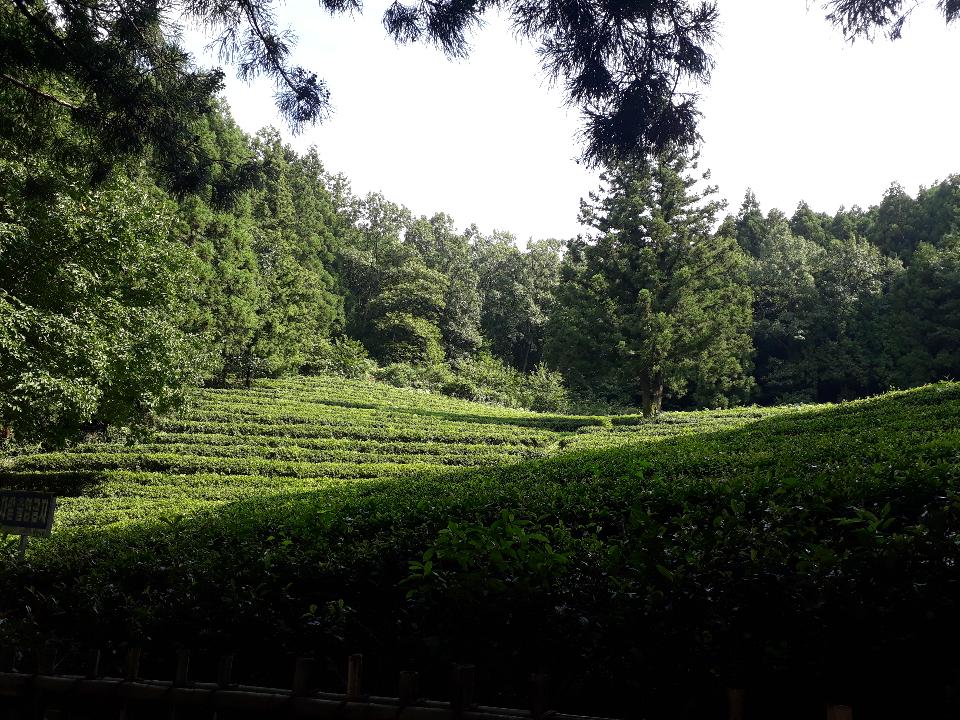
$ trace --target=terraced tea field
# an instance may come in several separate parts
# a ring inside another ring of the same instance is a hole
[[[26,561],[17,560],[14,539],[1,546],[0,641],[32,647],[55,641],[68,668],[93,644],[119,656],[132,642],[145,648],[146,657],[168,657],[189,646],[200,664],[224,651],[238,654],[241,681],[276,686],[287,683],[293,655],[331,658],[322,687],[337,689],[344,655],[365,652],[365,680],[373,693],[393,694],[398,671],[417,667],[428,693],[442,698],[451,662],[476,663],[480,702],[520,707],[531,670],[550,673],[559,709],[623,717],[724,718],[726,681],[749,687],[756,717],[819,718],[827,695],[854,700],[858,718],[960,717],[960,675],[950,658],[960,638],[960,383],[944,383],[839,405],[663,414],[656,419],[552,415],[510,410],[373,384],[324,378],[259,381],[252,390],[199,390],[186,413],[160,420],[141,444],[90,442],[57,453],[9,453],[1,459],[0,486],[55,490],[61,498],[52,538],[32,542]]]
[[[577,448],[611,446],[638,439],[650,440],[693,432],[707,425],[713,428],[735,427],[779,411],[757,410],[710,413],[666,413],[655,423],[644,423],[637,416],[593,417],[551,415],[499,408],[390,386],[329,378],[299,378],[259,381],[253,389],[206,389],[198,391],[187,411],[160,421],[145,440],[135,444],[92,442],[65,451],[15,455],[0,461],[3,486],[53,490],[61,495],[56,530],[169,518],[244,498],[320,490],[333,484],[385,478],[437,476],[452,469],[504,466]]]

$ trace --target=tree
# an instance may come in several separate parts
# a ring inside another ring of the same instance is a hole
[[[316,340],[339,331],[342,326],[342,300],[334,292],[335,282],[324,263],[325,258],[330,257],[332,240],[324,220],[315,203],[323,200],[322,187],[298,177],[298,160],[291,149],[284,146],[275,130],[262,130],[253,141],[253,149],[258,161],[259,185],[252,198],[254,244],[264,295],[258,312],[261,322],[249,344],[243,360],[243,373],[248,380],[256,373],[273,374],[297,370],[305,361]]]
[[[924,243],[919,246],[910,265],[900,277],[890,294],[888,322],[884,328],[887,348],[893,358],[891,380],[897,386],[910,386],[943,379],[955,379],[960,376],[960,234],[947,237],[940,248]]]
[[[872,38],[875,30],[882,30],[890,39],[897,39],[901,36],[905,22],[919,3],[915,2],[907,3],[902,0],[832,0],[825,6],[831,10],[827,17],[830,22],[842,28],[848,38],[852,40],[861,37]],[[960,15],[960,2],[956,0],[938,0],[938,6],[948,24],[954,22]]]
[[[861,237],[843,241],[832,240],[816,271],[816,281],[819,300],[812,318],[811,342],[807,345],[805,362],[810,365],[817,399],[828,401],[851,399],[887,389],[885,378],[888,361],[884,346],[882,327],[883,301],[896,279],[904,271],[900,260],[888,257]]]
[[[277,108],[295,132],[329,115],[331,89],[313,72],[289,61],[296,44],[295,32],[277,26],[272,0],[15,0],[2,6],[0,81],[70,110],[76,121],[100,133],[109,146],[124,152],[150,142],[163,148],[165,157],[174,158],[194,141],[181,120],[201,114],[221,84],[222,71],[202,72],[191,66],[189,56],[169,39],[176,36],[175,17],[204,26],[225,61],[232,62],[244,81],[265,75],[275,82]],[[584,112],[585,160],[594,163],[696,140],[698,115],[696,85],[708,82],[714,62],[709,54],[720,19],[715,2],[686,0],[584,2],[579,0],[430,0],[407,4],[394,0],[382,18],[389,34],[398,42],[427,41],[439,46],[449,57],[467,56],[470,31],[479,26],[485,13],[496,9],[509,17],[517,34],[537,45],[547,75],[563,82],[569,101]],[[912,7],[905,9],[903,0],[830,0],[828,18],[852,39],[870,35],[878,28],[897,38]],[[361,11],[362,0],[320,0],[320,7],[332,15]],[[938,0],[948,24],[960,14],[958,0]],[[50,83],[56,74],[70,76],[74,91],[65,93]]]
[[[613,359],[607,370],[615,371],[648,416],[660,411],[666,392],[678,398],[688,395],[706,404],[723,404],[749,390],[750,322],[750,292],[745,281],[745,258],[733,239],[711,233],[721,203],[709,199],[716,188],[694,189],[698,181],[687,173],[696,168],[696,158],[679,149],[674,149],[642,162],[614,165],[602,177],[607,186],[582,203],[581,221],[598,231],[591,241],[571,245],[571,264],[564,275],[574,283],[565,293],[584,300],[572,303],[553,330],[551,344],[553,361],[560,370],[601,384],[604,380],[583,366],[604,357]],[[588,334],[595,346],[585,355],[570,330],[591,325],[604,331]],[[566,348],[576,348],[574,357]]]
[[[266,299],[256,255],[253,246],[253,224],[247,215],[213,211],[197,197],[188,197],[182,203],[174,231],[189,253],[191,262],[186,266],[191,278],[180,289],[184,311],[184,328],[208,347],[210,354],[209,372],[225,382],[229,372],[241,372],[250,347],[263,322],[260,313]]]
[[[0,420],[23,440],[57,442],[77,435],[86,424],[125,425],[175,407],[183,398],[183,390],[198,379],[201,365],[198,346],[181,331],[181,309],[177,302],[184,261],[182,249],[169,235],[174,208],[148,180],[133,181],[120,174],[110,175],[97,190],[84,189],[63,167],[51,167],[45,157],[25,157],[0,141]]]
[[[833,219],[824,213],[815,213],[805,201],[801,201],[790,221],[790,229],[793,234],[811,241],[822,246],[828,245],[831,240],[830,229]]]
[[[428,268],[443,274],[446,284],[443,306],[439,319],[439,326],[443,339],[443,346],[446,356],[452,359],[474,354],[478,351],[483,341],[480,329],[481,315],[481,299],[478,287],[479,279],[477,271],[472,262],[471,247],[468,234],[455,232],[452,218],[444,213],[438,213],[430,218],[422,217],[414,221],[405,233],[404,242],[415,247]]]
[[[881,202],[874,212],[868,235],[869,240],[888,254],[907,262],[920,241],[920,209],[917,203],[904,189],[899,183],[892,183],[885,193]]]
[[[736,238],[739,245],[745,252],[751,255],[756,255],[767,232],[767,224],[761,211],[759,203],[752,189],[748,188],[745,195],[739,211],[731,227],[724,228],[722,234]]]
[[[513,234],[501,231],[484,236],[474,229],[473,260],[479,275],[479,287],[482,303],[481,323],[484,337],[494,355],[519,370],[526,372],[542,361],[546,324],[553,305],[553,297],[559,278],[561,242],[554,240],[528,241],[525,252],[520,250]]]
[[[362,200],[358,213],[358,232],[342,250],[339,262],[341,283],[347,291],[346,306],[347,330],[350,335],[361,340],[378,360],[385,362],[407,362],[417,364],[435,364],[444,360],[443,341],[440,324],[445,312],[449,281],[444,273],[428,266],[421,254],[418,243],[425,246],[434,242],[433,230],[417,224],[407,209],[390,202],[381,196],[373,194]]]
[[[330,108],[330,89],[315,73],[289,62],[297,38],[291,30],[276,26],[273,0],[14,0],[5,14],[18,23],[18,32],[10,34],[13,50],[0,58],[5,69],[0,80],[42,92],[42,74],[67,71],[77,82],[79,92],[66,98],[47,92],[51,99],[73,109],[78,119],[95,118],[90,127],[112,123],[107,133],[118,144],[165,138],[178,117],[206,102],[222,81],[220,72],[202,73],[190,67],[188,55],[169,41],[176,29],[169,18],[182,17],[206,27],[224,60],[233,62],[244,81],[264,74],[275,82],[278,109],[295,131],[328,115]],[[397,42],[423,40],[434,43],[452,57],[467,55],[469,31],[480,24],[483,14],[495,8],[509,15],[518,34],[538,44],[547,73],[564,82],[570,102],[583,108],[588,143],[584,154],[595,161],[613,153],[675,140],[692,140],[695,134],[696,94],[676,91],[677,84],[707,80],[712,63],[704,47],[713,39],[717,13],[713,3],[694,4],[686,0],[659,0],[648,3],[585,3],[572,0],[441,0],[407,5],[397,0],[385,10],[384,25]],[[360,11],[361,0],[321,0],[320,7],[332,14]],[[189,145],[189,138],[181,135],[175,141]]]
[[[771,211],[767,219],[767,231],[750,265],[750,278],[754,293],[754,344],[756,348],[756,373],[759,399],[766,402],[803,401],[847,399],[882,390],[885,360],[879,330],[882,298],[903,266],[862,238],[830,239],[826,246],[792,232],[783,217]]]
[[[164,164],[176,165],[186,148],[197,148],[193,131],[195,122],[214,106],[214,96],[222,84],[222,73],[197,70],[188,54],[168,40],[172,30],[164,19],[170,12],[170,3],[130,0],[118,2],[75,0],[13,0],[0,5],[0,83],[6,92],[15,92],[41,106],[61,112],[74,125],[97,139],[99,153],[91,162],[92,178],[104,180],[115,163],[150,146]],[[5,121],[11,121],[9,111],[4,111]]]

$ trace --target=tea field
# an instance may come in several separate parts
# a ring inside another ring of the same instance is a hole
[[[336,690],[344,655],[364,651],[371,692],[391,693],[398,669],[419,668],[427,693],[441,696],[451,662],[477,663],[480,702],[520,703],[531,671],[550,672],[559,708],[634,717],[716,717],[727,685],[753,687],[754,711],[800,718],[826,698],[855,700],[859,718],[891,717],[905,708],[953,716],[960,707],[960,662],[951,659],[960,634],[960,384],[944,383],[845,404],[663,414],[649,421],[635,416],[565,416],[511,410],[374,384],[328,377],[260,381],[251,389],[202,389],[184,413],[161,420],[136,442],[90,442],[56,453],[9,452],[2,460],[0,486],[53,490],[60,496],[54,535],[34,542],[25,561],[18,561],[10,538],[0,567],[0,628],[5,642],[28,648],[55,641],[66,664],[92,644],[115,650],[135,643],[157,658],[189,645],[202,658],[235,651],[242,681],[285,684],[295,654],[332,658],[323,685]]]
[[[186,412],[163,420],[136,442],[91,442],[60,452],[12,454],[0,462],[4,487],[45,488],[61,494],[56,521],[56,532],[167,520],[242,499],[316,491],[343,483],[402,477],[436,477],[455,469],[505,466],[581,447],[603,447],[640,439],[653,440],[713,428],[737,427],[776,411],[760,410],[708,413],[666,413],[658,422],[643,424],[637,416],[591,417],[540,414],[463,401],[433,394],[335,378],[300,378],[259,381],[254,389],[207,389],[199,391]]]

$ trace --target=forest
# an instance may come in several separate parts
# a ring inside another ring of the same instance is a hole
[[[666,408],[719,408],[737,405],[838,401],[960,375],[960,175],[940,180],[912,195],[895,183],[869,208],[850,207],[829,216],[801,202],[790,217],[775,209],[765,213],[751,191],[735,213],[727,213],[693,151],[676,146],[647,158],[607,163],[600,187],[581,202],[580,221],[591,230],[575,238],[528,239],[524,248],[508,230],[462,229],[444,212],[419,217],[381,195],[356,196],[347,177],[330,173],[314,149],[299,155],[271,128],[250,136],[241,131],[222,102],[209,93],[201,112],[177,117],[178,148],[175,161],[155,144],[122,152],[63,108],[70,84],[61,78],[44,93],[1,82],[0,236],[0,414],[6,433],[25,441],[59,442],[92,429],[141,423],[179,406],[190,387],[248,384],[255,378],[332,372],[471,399],[548,411],[639,408],[647,416]]]

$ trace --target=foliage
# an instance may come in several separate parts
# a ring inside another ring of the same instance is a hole
[[[219,4],[205,0],[141,2],[134,0],[15,0],[3,7],[2,82],[69,111],[77,122],[99,134],[106,147],[125,153],[152,143],[170,165],[195,142],[188,122],[206,111],[222,82],[222,70],[202,71],[192,65],[190,56],[172,40],[179,35],[178,22],[189,21],[204,29],[223,60],[232,63],[243,81],[265,76],[274,82],[277,109],[295,133],[329,115],[330,89],[316,73],[291,62],[297,34],[276,24],[274,0],[236,0]],[[579,0],[498,0],[404,3],[397,0],[386,9],[382,22],[397,42],[427,41],[454,58],[468,55],[470,31],[481,25],[484,14],[494,9],[506,14],[518,35],[536,44],[546,73],[563,84],[569,101],[583,111],[584,159],[594,165],[697,141],[697,85],[708,83],[714,63],[709,51],[716,37],[720,17],[716,3],[664,0],[645,2],[584,3]],[[909,11],[900,0],[830,0],[828,18],[852,39],[881,29],[898,38]],[[362,11],[361,0],[321,0],[320,7],[332,15]],[[942,0],[939,4],[948,25],[959,15],[955,0]],[[66,77],[71,87],[49,87],[50,80]]]
[[[375,649],[384,669],[367,675],[370,690],[392,687],[397,668],[413,661],[423,673],[444,673],[453,659],[468,657],[487,670],[499,704],[518,702],[526,689],[516,683],[532,665],[555,676],[558,707],[617,714],[633,706],[641,681],[651,712],[667,711],[683,691],[691,713],[707,714],[714,683],[743,682],[762,714],[802,718],[781,704],[784,684],[837,687],[873,717],[900,717],[922,699],[926,714],[953,715],[956,708],[942,692],[940,659],[960,635],[954,608],[960,514],[958,459],[960,388],[946,383],[837,406],[663,413],[654,420],[541,415],[336,378],[255,381],[252,391],[202,389],[182,417],[159,420],[152,445],[90,444],[59,453],[6,456],[5,483],[37,483],[62,492],[53,538],[32,544],[26,563],[5,557],[0,570],[4,586],[26,588],[0,599],[6,638],[69,643],[140,643],[159,658],[180,642],[203,652],[232,651],[247,659],[244,681],[281,682],[288,674],[273,658],[318,648],[333,656]],[[879,704],[858,686],[873,687],[879,677],[891,688]]]
[[[890,311],[884,328],[887,348],[892,359],[891,380],[896,385],[911,386],[944,377],[960,377],[960,234],[944,239],[941,249],[922,243],[916,251],[909,267],[899,277],[889,296]]]
[[[439,314],[438,324],[443,338],[443,348],[446,356],[452,358],[462,357],[476,352],[483,342],[480,327],[480,306],[481,300],[478,290],[478,273],[473,261],[470,239],[466,233],[456,233],[452,218],[444,214],[437,214],[429,219],[422,217],[412,222],[404,238],[405,243],[415,248],[429,270],[441,273],[445,283],[443,287],[443,307]]]
[[[180,198],[175,235],[191,252],[193,280],[182,287],[187,314],[185,329],[202,339],[215,359],[207,374],[223,383],[231,374],[246,379],[295,371],[303,364],[314,343],[343,329],[343,300],[331,271],[338,241],[333,234],[339,223],[322,165],[313,150],[299,156],[281,142],[275,131],[263,130],[254,139],[243,134],[227,115],[214,114],[203,129],[209,154],[224,158],[226,170],[194,180],[191,192]]]
[[[546,530],[533,520],[518,518],[510,510],[504,510],[490,524],[449,522],[438,534],[436,540],[424,552],[421,559],[409,562],[409,576],[400,582],[411,587],[407,595],[449,604],[461,613],[464,604],[490,601],[491,597],[511,592],[529,593],[542,592],[547,585],[560,579],[569,560],[568,555],[555,550]]]
[[[325,338],[319,338],[315,341],[308,358],[301,370],[305,375],[317,374],[333,375],[350,379],[366,379],[375,368],[375,364],[369,357],[365,347],[358,341],[345,337],[334,340],[329,340]]]
[[[598,231],[593,239],[571,242],[560,311],[552,329],[552,361],[588,393],[611,384],[624,394],[638,397],[645,415],[660,412],[665,391],[681,397],[690,393],[698,402],[721,406],[744,395],[749,388],[749,290],[744,278],[744,259],[732,239],[710,233],[719,204],[708,199],[715,189],[693,190],[697,181],[686,173],[696,167],[696,157],[688,158],[685,150],[677,149],[637,164],[615,166],[601,177],[609,187],[582,204],[581,221]]]
[[[431,391],[438,391],[449,383],[453,381],[453,375],[445,364],[421,365],[413,365],[401,362],[388,364],[377,369],[373,374],[374,378],[398,388],[408,388]]]
[[[0,417],[22,440],[59,441],[78,434],[86,423],[128,424],[166,411],[180,403],[184,387],[197,380],[201,359],[197,345],[180,330],[176,294],[184,279],[179,270],[181,253],[166,229],[172,210],[154,186],[116,174],[91,191],[70,171],[4,142],[0,171],[0,307]]]
[[[173,16],[200,23],[220,50],[221,58],[234,63],[241,78],[248,81],[264,75],[274,80],[278,110],[295,132],[328,115],[330,89],[315,73],[289,62],[296,35],[276,25],[272,0],[243,0],[222,4],[201,1],[140,3],[125,0],[116,8],[101,1],[85,5],[74,0],[17,0],[4,13],[19,26],[13,50],[4,59],[13,74],[3,80],[26,86],[43,73],[68,71],[78,85],[77,98],[58,99],[92,126],[113,124],[108,134],[119,143],[125,130],[131,142],[167,140],[175,120],[208,100],[221,82],[221,71],[203,73],[189,66],[189,55],[166,39],[176,36]],[[384,12],[384,25],[397,42],[431,40],[455,57],[467,54],[467,33],[494,4],[509,14],[519,34],[539,44],[545,69],[556,79],[563,79],[569,100],[583,109],[588,144],[583,155],[594,161],[642,148],[695,138],[696,95],[675,93],[677,81],[707,81],[712,64],[706,48],[713,39],[718,15],[714,6],[672,1],[654,3],[644,8],[627,5],[611,8],[567,2],[510,0],[496,3],[436,3],[415,5],[393,4]],[[359,0],[322,0],[321,7],[333,14],[360,10]],[[168,113],[158,111],[177,103]],[[175,138],[187,145],[187,136]]]
[[[529,241],[525,253],[520,250],[513,235],[496,231],[487,237],[476,232],[472,249],[477,270],[481,303],[481,329],[491,352],[524,373],[542,361],[546,339],[546,327],[553,308],[554,298],[560,278],[561,243],[553,240]]]
[[[802,206],[790,221],[774,210],[764,219],[752,194],[748,193],[737,219],[726,226],[736,233],[739,244],[750,251],[749,276],[754,292],[753,331],[759,399],[766,402],[827,400],[862,396],[889,387],[890,354],[885,349],[890,334],[898,335],[901,331],[886,325],[888,295],[904,267],[899,259],[885,256],[879,248],[856,234],[854,218],[841,224],[843,240],[832,235],[835,222]]]
[[[436,392],[452,397],[514,408],[526,408],[541,412],[566,412],[571,404],[561,375],[541,364],[529,373],[522,373],[485,352],[475,357],[464,357],[447,364],[424,365],[418,366],[402,363],[391,364],[374,371],[374,378],[397,387],[405,387]]]
[[[842,29],[850,40],[860,37],[872,38],[875,30],[881,30],[892,39],[898,39],[901,35],[906,21],[916,5],[905,6],[904,0],[831,0],[826,6],[830,11],[827,19]],[[954,0],[942,0],[938,5],[948,25],[953,22],[960,16],[960,6]]]
[[[559,373],[551,371],[542,364],[538,365],[529,373],[522,373],[488,354],[481,354],[477,357],[458,360],[451,365],[456,378],[454,383],[441,388],[441,392],[466,399],[500,404],[509,407],[522,407],[545,412],[563,412],[568,408],[569,401],[562,377]]]

